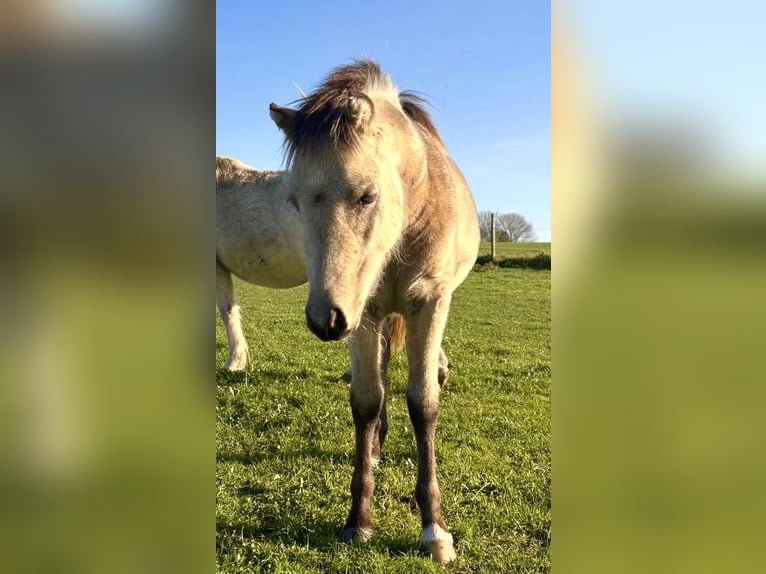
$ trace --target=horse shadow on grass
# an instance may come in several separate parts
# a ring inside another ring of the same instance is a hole
[[[296,370],[288,369],[261,368],[238,371],[231,371],[221,368],[216,368],[216,382],[218,386],[231,386],[247,384],[258,384],[260,380],[287,384],[292,380],[311,381],[316,384],[329,385],[347,385],[343,378],[345,370],[338,368],[337,374],[317,374],[305,368]]]
[[[217,544],[219,548],[224,544],[223,539],[229,539],[241,542],[249,540],[281,546],[301,545],[305,544],[316,550],[327,551],[348,546],[341,541],[343,530],[343,522],[306,516],[297,513],[288,518],[276,519],[269,515],[257,517],[247,521],[235,521],[230,523],[218,519],[216,524]],[[428,557],[428,552],[420,546],[416,539],[404,532],[395,533],[376,530],[372,539],[363,543],[354,543],[350,546],[360,549],[367,549],[372,552],[387,554],[392,557],[410,555]]]
[[[328,549],[341,543],[342,525],[330,520],[313,518],[298,514],[294,514],[289,518],[276,519],[269,515],[257,517],[247,521],[237,521],[230,523],[218,520],[216,525],[217,537],[229,537],[235,539],[250,540],[288,546],[296,544],[304,544],[308,541],[311,547],[318,549]]]
[[[349,546],[341,542],[347,507],[335,519],[324,514],[304,513],[297,505],[292,512],[254,510],[250,515],[229,520],[219,516],[216,523],[217,535],[217,544],[221,549],[228,544],[227,539],[237,544],[252,541],[280,546],[306,545],[318,551],[333,551]],[[301,449],[276,453],[262,452],[235,452],[218,454],[217,461],[248,465],[256,465],[262,461],[282,459],[288,461],[310,458],[321,460],[323,465],[340,465],[348,468],[349,480],[353,469],[351,453],[322,449],[310,444]],[[373,538],[369,542],[352,544],[357,550],[386,554],[392,557],[403,556],[429,556],[420,546],[418,540],[405,530],[390,531],[376,529]],[[269,495],[270,488],[256,482],[247,482],[236,488],[236,496],[257,498]],[[410,513],[419,516],[414,496],[397,497],[397,502],[407,506]]]
[[[266,461],[283,460],[289,461],[297,459],[314,458],[320,459],[329,466],[336,465],[347,465],[349,469],[349,480],[353,470],[352,453],[323,449],[313,445],[309,445],[299,450],[262,450],[258,451],[250,450],[243,451],[239,450],[226,452],[218,452],[215,460],[220,463],[235,463],[247,466]]]

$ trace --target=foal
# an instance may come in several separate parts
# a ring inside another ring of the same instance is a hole
[[[391,313],[401,314],[406,322],[409,372],[407,403],[417,442],[418,474],[415,496],[421,511],[422,529],[421,543],[439,563],[455,559],[453,540],[442,517],[434,443],[440,389],[438,372],[441,344],[453,291],[461,284],[475,262],[479,245],[479,226],[475,206],[467,184],[449,155],[419,96],[400,91],[374,61],[360,60],[332,71],[316,91],[303,98],[297,110],[270,104],[270,115],[285,136],[290,201],[299,210],[310,290],[305,311],[308,328],[324,342],[349,337],[352,359],[351,405],[356,432],[356,453],[351,487],[352,501],[343,540],[371,537],[370,499],[375,485],[372,469],[377,448],[384,438],[383,427],[387,346],[383,344],[384,322]]]

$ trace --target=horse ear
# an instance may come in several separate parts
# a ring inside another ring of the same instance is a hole
[[[269,108],[269,115],[281,131],[282,131],[288,136],[292,135],[294,120],[297,113],[296,110],[281,107],[274,103],[270,103]]]
[[[363,131],[369,123],[372,117],[374,109],[372,101],[366,95],[360,94],[349,94],[347,107],[348,113],[354,124],[357,129]]]

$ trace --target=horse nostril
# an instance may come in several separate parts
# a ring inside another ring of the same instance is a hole
[[[348,325],[345,316],[341,310],[337,308],[332,308],[324,320],[315,320],[306,306],[306,321],[309,328],[317,337],[324,341],[339,340],[347,334],[347,329]]]
[[[333,332],[337,336],[345,332],[347,328],[347,324],[346,319],[342,311],[338,308],[334,308],[330,311],[329,324],[329,330]]]

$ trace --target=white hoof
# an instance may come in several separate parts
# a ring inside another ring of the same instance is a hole
[[[247,362],[247,354],[236,354],[228,359],[224,364],[223,367],[225,370],[234,371],[241,371],[245,369]]]
[[[456,554],[452,542],[434,541],[427,546],[433,560],[442,564],[450,563],[456,559]]]
[[[454,548],[452,535],[440,527],[436,524],[431,524],[423,530],[421,538],[421,545],[428,550],[433,560],[443,564],[451,562],[456,559],[456,554]]]

